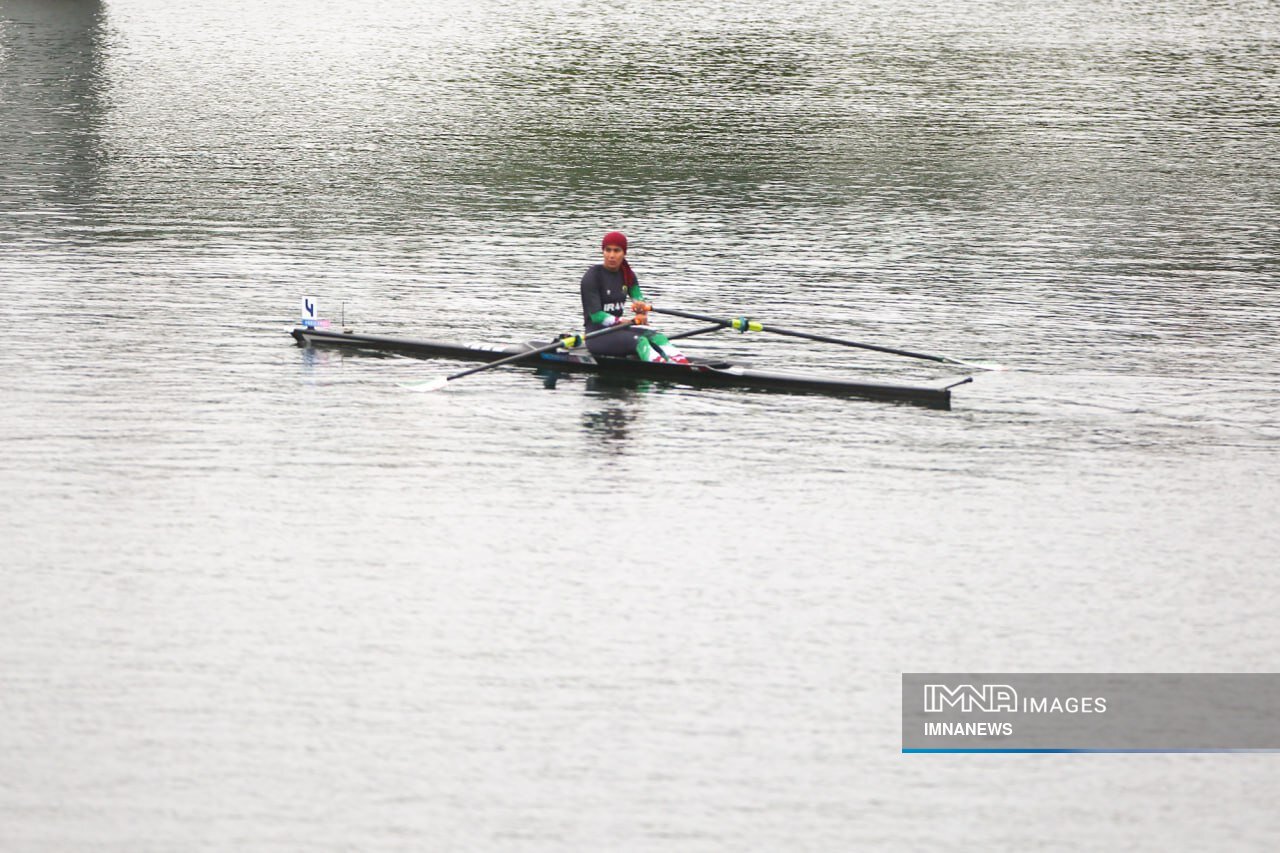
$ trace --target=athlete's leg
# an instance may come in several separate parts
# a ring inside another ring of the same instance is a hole
[[[651,332],[648,339],[652,346],[659,351],[659,353],[669,361],[682,364],[687,364],[688,360],[681,350],[677,347],[663,334],[655,331]]]
[[[588,350],[592,355],[599,356],[624,357],[636,354],[637,340],[641,338],[642,333],[638,330],[633,328],[615,330],[607,334],[591,338],[586,341]]]
[[[651,343],[651,337],[646,335],[638,338],[636,342],[636,353],[642,361],[653,362],[663,362],[667,360]]]

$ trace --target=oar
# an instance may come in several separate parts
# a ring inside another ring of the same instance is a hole
[[[985,370],[1003,370],[998,366],[973,363],[948,356],[924,353],[843,339],[766,325],[745,317],[741,317],[723,320],[709,316],[680,310],[651,307],[651,312],[716,323],[743,332],[749,331],[766,332],[787,336],[898,355]]]
[[[712,325],[699,328],[679,333],[667,335],[669,340],[681,339],[721,330],[730,326],[730,322],[726,321],[724,322],[718,322]]]
[[[633,324],[627,319],[613,325],[582,335],[566,336],[544,346],[539,347],[443,377],[408,386],[420,391],[433,391],[444,387],[449,383],[464,377],[554,350],[562,345],[568,348],[580,346],[588,339],[605,334]]]

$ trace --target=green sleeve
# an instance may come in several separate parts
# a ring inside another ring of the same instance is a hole
[[[637,282],[630,287],[629,292],[630,298],[641,301],[646,301],[643,292]]]
[[[591,322],[603,325],[609,317],[614,316],[607,312],[602,310],[591,313],[590,318]]]

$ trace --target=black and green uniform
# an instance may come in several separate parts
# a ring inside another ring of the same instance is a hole
[[[645,297],[632,271],[630,288],[624,285],[624,270],[610,271],[601,264],[595,264],[587,270],[581,281],[581,292],[585,330],[589,333],[612,325],[621,319],[629,300],[645,301]],[[586,341],[589,351],[594,355],[619,356],[637,355],[646,360],[651,360],[651,353],[655,348],[660,352],[669,342],[664,334],[642,327],[632,327],[592,338]]]

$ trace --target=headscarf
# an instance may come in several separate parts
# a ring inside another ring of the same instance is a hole
[[[601,249],[611,245],[621,247],[626,252],[628,245],[626,235],[619,231],[611,231],[604,236],[601,243]],[[637,278],[630,265],[624,256],[621,267],[624,287],[628,291],[637,284]]]

